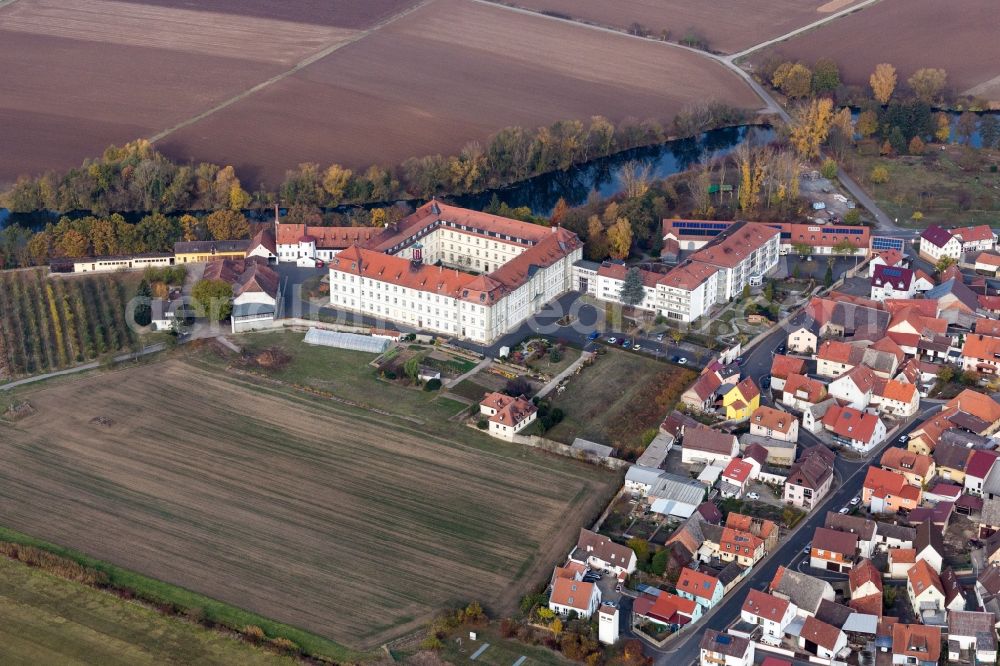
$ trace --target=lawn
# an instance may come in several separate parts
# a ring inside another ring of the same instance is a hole
[[[521,593],[547,579],[552,565],[574,543],[579,527],[593,519],[616,487],[614,475],[592,466],[503,443],[441,417],[457,410],[453,400],[440,404],[433,394],[382,383],[360,357],[318,347],[305,351],[282,371],[290,380],[315,381],[309,362],[338,395],[313,394],[257,376],[225,371],[206,355],[189,360],[175,359],[18,391],[15,397],[29,400],[37,413],[13,424],[0,423],[0,498],[9,527],[319,635],[355,649],[368,649],[423,626],[439,608],[476,599],[494,613],[512,612]]]
[[[177,618],[163,616],[157,611],[81,584],[64,579],[3,557],[0,561],[0,643],[3,662],[7,664],[101,664],[106,666],[172,663],[229,664],[296,664],[295,660],[258,649],[225,634],[207,629]]]
[[[594,364],[568,380],[567,389],[553,399],[553,406],[564,410],[564,420],[546,433],[546,437],[570,444],[577,436],[621,448],[637,450],[643,446],[643,433],[656,428],[684,390],[697,377],[693,371],[675,367],[646,356],[608,347],[606,354],[598,356]]]
[[[949,227],[982,224],[994,224],[1000,213],[1000,173],[992,171],[990,165],[1000,164],[1000,150],[978,150],[979,158],[962,166],[962,147],[950,144],[942,151],[940,146],[930,145],[923,157],[906,156],[888,159],[882,157],[854,155],[848,168],[884,210],[902,226],[922,228],[932,224],[943,224]],[[875,185],[871,183],[869,175],[875,165],[885,166],[889,176],[887,183]],[[913,220],[914,212],[922,213],[922,220]]]
[[[473,630],[477,633],[477,641],[469,640],[468,630],[464,627],[456,632],[456,636],[447,638],[440,657],[447,663],[456,664],[467,662],[470,656],[480,649],[486,642],[490,646],[476,658],[474,664],[485,664],[489,666],[512,666],[521,656],[526,657],[523,666],[566,666],[575,663],[544,647],[528,645],[515,639],[503,639],[495,627],[478,627]]]

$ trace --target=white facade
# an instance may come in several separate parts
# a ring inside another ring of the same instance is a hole
[[[73,273],[111,272],[143,269],[150,267],[164,267],[173,266],[175,262],[174,254],[165,254],[161,255],[148,255],[93,257],[73,259]]]
[[[872,399],[872,389],[862,392],[851,376],[843,376],[829,383],[828,387],[828,395],[842,401],[846,401],[850,407],[863,411],[868,407]]]
[[[599,630],[599,638],[600,642],[608,645],[612,645],[618,641],[620,628],[619,611],[617,607],[605,604],[600,607],[598,618]]]
[[[919,253],[926,259],[934,263],[945,257],[953,259],[957,261],[961,258],[962,252],[962,245],[956,237],[952,236],[942,248],[924,238],[920,238]]]
[[[780,643],[784,637],[786,628],[796,618],[797,612],[797,606],[789,601],[781,618],[773,619],[759,616],[745,609],[741,610],[741,619],[746,622],[761,626],[763,633],[762,640],[767,643],[776,644]]]

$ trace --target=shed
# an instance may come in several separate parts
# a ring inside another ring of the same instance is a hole
[[[571,448],[588,453],[600,459],[610,458],[613,452],[613,447],[586,440],[577,437],[573,442]]]
[[[644,452],[636,462],[637,465],[648,467],[659,467],[664,461],[674,442],[674,437],[661,431],[654,438],[647,447]]]
[[[724,470],[724,468],[716,465],[707,465],[698,476],[697,480],[709,487],[714,485]]]

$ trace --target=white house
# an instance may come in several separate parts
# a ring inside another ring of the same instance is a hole
[[[828,391],[830,396],[846,403],[851,407],[857,410],[865,410],[871,402],[877,379],[874,371],[863,365],[859,365],[828,384]]]
[[[788,625],[796,618],[797,610],[794,604],[787,600],[779,598],[756,589],[750,589],[741,609],[741,619],[746,622],[760,626],[762,630],[761,641],[775,645],[779,644],[783,639]]]
[[[486,395],[480,404],[480,413],[487,417],[489,434],[496,438],[512,441],[515,435],[530,425],[537,417],[537,407],[522,396],[514,397],[497,392]]]
[[[267,325],[277,317],[279,295],[279,275],[273,270],[259,261],[249,261],[246,269],[233,286],[234,297],[232,303],[231,325],[233,333],[250,330]]]
[[[841,407],[837,405],[832,405],[823,418],[824,428],[832,433],[835,441],[863,453],[867,453],[886,438],[886,428],[882,420],[873,414],[860,411],[851,407]]]
[[[936,225],[931,225],[920,235],[919,252],[920,256],[926,260],[935,264],[943,258],[949,258],[958,261],[961,257],[963,250],[961,241],[947,230]]]
[[[580,617],[589,618],[599,607],[601,600],[601,592],[596,584],[567,578],[557,577],[554,582],[548,605],[551,610],[560,615],[567,615],[574,610]]]
[[[847,646],[847,636],[841,629],[821,621],[814,617],[807,617],[799,634],[798,644],[803,650],[820,658],[830,660],[842,652]]]
[[[948,635],[949,659],[953,662],[964,661],[970,663],[996,663],[997,653],[996,617],[990,612],[983,612],[959,610],[948,612]],[[974,655],[974,659],[968,658]]]
[[[994,250],[997,242],[997,236],[989,225],[978,225],[978,226],[955,228],[950,230],[951,235],[961,242],[963,252],[973,252]]]
[[[581,528],[576,548],[570,555],[571,560],[585,564],[592,568],[610,572],[622,579],[635,571],[637,560],[634,552],[631,548],[616,543],[607,537],[598,534],[587,529]]]
[[[713,629],[704,629],[699,644],[699,666],[752,666],[755,662],[755,646],[754,642],[742,637],[721,633]]]
[[[616,606],[605,603],[600,606],[598,617],[599,641],[607,645],[612,645],[619,640],[620,624],[619,610]]]
[[[870,282],[870,293],[871,299],[880,302],[886,299],[908,299],[914,297],[916,290],[914,273],[911,269],[883,266],[879,266],[874,269]]]
[[[737,456],[739,451],[739,442],[735,435],[725,433],[702,426],[686,428],[682,449],[682,462],[686,464],[697,463],[717,463],[724,466]]]
[[[767,406],[760,406],[750,417],[750,434],[786,442],[797,442],[798,438],[799,424],[798,419],[790,413]]]

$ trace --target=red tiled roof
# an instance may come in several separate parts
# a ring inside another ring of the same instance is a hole
[[[718,579],[701,571],[696,571],[684,566],[676,584],[676,589],[691,594],[696,597],[707,600],[712,599],[719,584]]]
[[[835,648],[842,633],[841,629],[834,627],[819,620],[811,616],[806,618],[800,633],[801,637],[831,651]]]
[[[795,417],[787,412],[774,408],[766,406],[761,406],[751,415],[750,424],[787,434],[791,430],[792,426],[797,420]]]
[[[873,496],[883,498],[889,495],[897,496],[910,501],[919,501],[920,489],[909,484],[903,475],[896,472],[875,467],[869,467],[866,476],[863,487],[871,490]]]
[[[850,370],[839,377],[834,381],[839,381],[846,378],[852,381],[861,393],[867,393],[875,388],[877,383],[877,377],[872,369],[862,365],[857,365]]]
[[[975,333],[983,335],[994,336],[1000,336],[1000,320],[996,320],[983,318],[977,318],[975,324]],[[1000,296],[995,297],[988,297],[997,299],[997,303],[996,307],[1000,310]],[[980,296],[981,303],[984,297]]]
[[[936,589],[944,596],[944,590],[938,575],[924,559],[919,559],[914,566],[909,569],[907,573],[908,580],[915,594],[919,596],[928,589],[932,587]]]
[[[941,627],[896,623],[892,629],[892,636],[893,654],[913,657],[920,661],[935,663],[939,661],[941,653]]]
[[[934,461],[929,456],[921,454],[913,453],[905,449],[894,447],[890,447],[885,450],[880,461],[880,465],[884,468],[902,473],[911,472],[922,477],[926,477]]]
[[[814,533],[811,548],[853,557],[857,551],[858,545],[858,535],[852,533],[835,530],[823,527],[816,527]]]
[[[945,247],[952,237],[952,234],[947,230],[935,225],[931,225],[921,234],[920,238],[927,241],[940,248]]]
[[[790,601],[779,598],[756,589],[750,589],[742,607],[742,610],[759,617],[778,622],[782,619],[787,611]]]
[[[841,407],[836,405],[830,407],[823,419],[822,423],[836,434],[846,439],[864,442],[869,442],[874,434],[879,419],[875,415],[849,407]]]
[[[686,261],[659,278],[658,283],[668,287],[692,291],[714,276],[719,271],[716,267],[696,261]]]
[[[966,469],[966,474],[975,478],[984,479],[990,471],[997,458],[997,454],[993,451],[978,450],[973,452],[969,459]]]
[[[806,393],[806,401],[813,404],[820,402],[826,394],[826,387],[823,383],[799,374],[791,374],[787,379],[783,391],[794,396],[800,390]]]
[[[890,249],[873,253],[873,262],[876,257],[881,258],[885,265],[892,266],[896,266],[902,262],[904,258],[900,252],[894,249]]]
[[[895,380],[887,380],[879,393],[883,398],[909,404],[917,394],[916,387],[912,384]]]
[[[710,243],[694,254],[692,258],[697,261],[720,267],[733,268],[737,266],[753,252],[762,247],[771,239],[780,236],[780,231],[765,224],[753,222],[736,223],[713,239]]]
[[[549,598],[552,603],[583,611],[589,611],[590,600],[593,595],[595,584],[561,577],[557,577],[554,581],[553,588]]]
[[[945,405],[945,409],[956,409],[974,416],[992,424],[1000,419],[1000,405],[989,396],[971,389],[965,389]],[[971,338],[976,336],[967,336]]]
[[[606,261],[602,263],[597,272],[599,276],[606,277],[617,280],[625,280],[630,268],[623,264],[616,262]],[[650,288],[655,288],[659,280],[663,275],[649,271],[639,269],[639,273],[642,279],[643,285]]]
[[[731,480],[737,484],[741,485],[746,482],[753,470],[753,466],[746,462],[737,458],[733,458],[727,465],[722,474],[723,477]]]
[[[782,238],[782,244],[804,244],[816,247],[832,247],[846,241],[858,248],[867,248],[870,241],[870,232],[867,227],[849,226],[838,226],[826,224],[821,225],[804,223],[768,223],[769,226],[779,228],[783,234],[789,234],[788,238]]]
[[[881,617],[883,610],[883,598],[881,592],[850,600],[848,603],[849,607],[860,613]]]
[[[912,548],[892,548],[888,550],[889,558],[892,563],[897,563],[901,564],[910,563],[915,563],[916,559],[916,550]]]
[[[317,249],[344,249],[354,244],[364,243],[382,231],[379,227],[333,227],[311,226],[283,223],[277,225],[277,243],[283,245],[296,244],[304,240],[310,240],[315,241]]]
[[[871,278],[871,284],[877,286],[883,286],[887,285],[896,290],[908,290],[914,279],[914,275],[913,271],[909,269],[882,265],[877,265]]]
[[[751,377],[746,377],[735,386],[744,400],[749,402],[760,395],[760,392],[756,385]]]
[[[771,373],[772,377],[781,378],[785,379],[791,374],[804,374],[805,366],[805,359],[777,354],[772,359]]]
[[[856,365],[860,363],[865,351],[861,348],[844,342],[833,340],[827,340],[822,343],[817,351],[816,358],[820,360],[825,360],[850,365]]]
[[[989,241],[994,240],[994,234],[992,228],[987,225],[974,226],[950,229],[951,234],[959,238],[963,243]]]
[[[870,560],[866,558],[857,565],[853,567],[849,574],[849,585],[852,593],[869,582],[873,583],[881,593],[883,586],[882,575]]]

